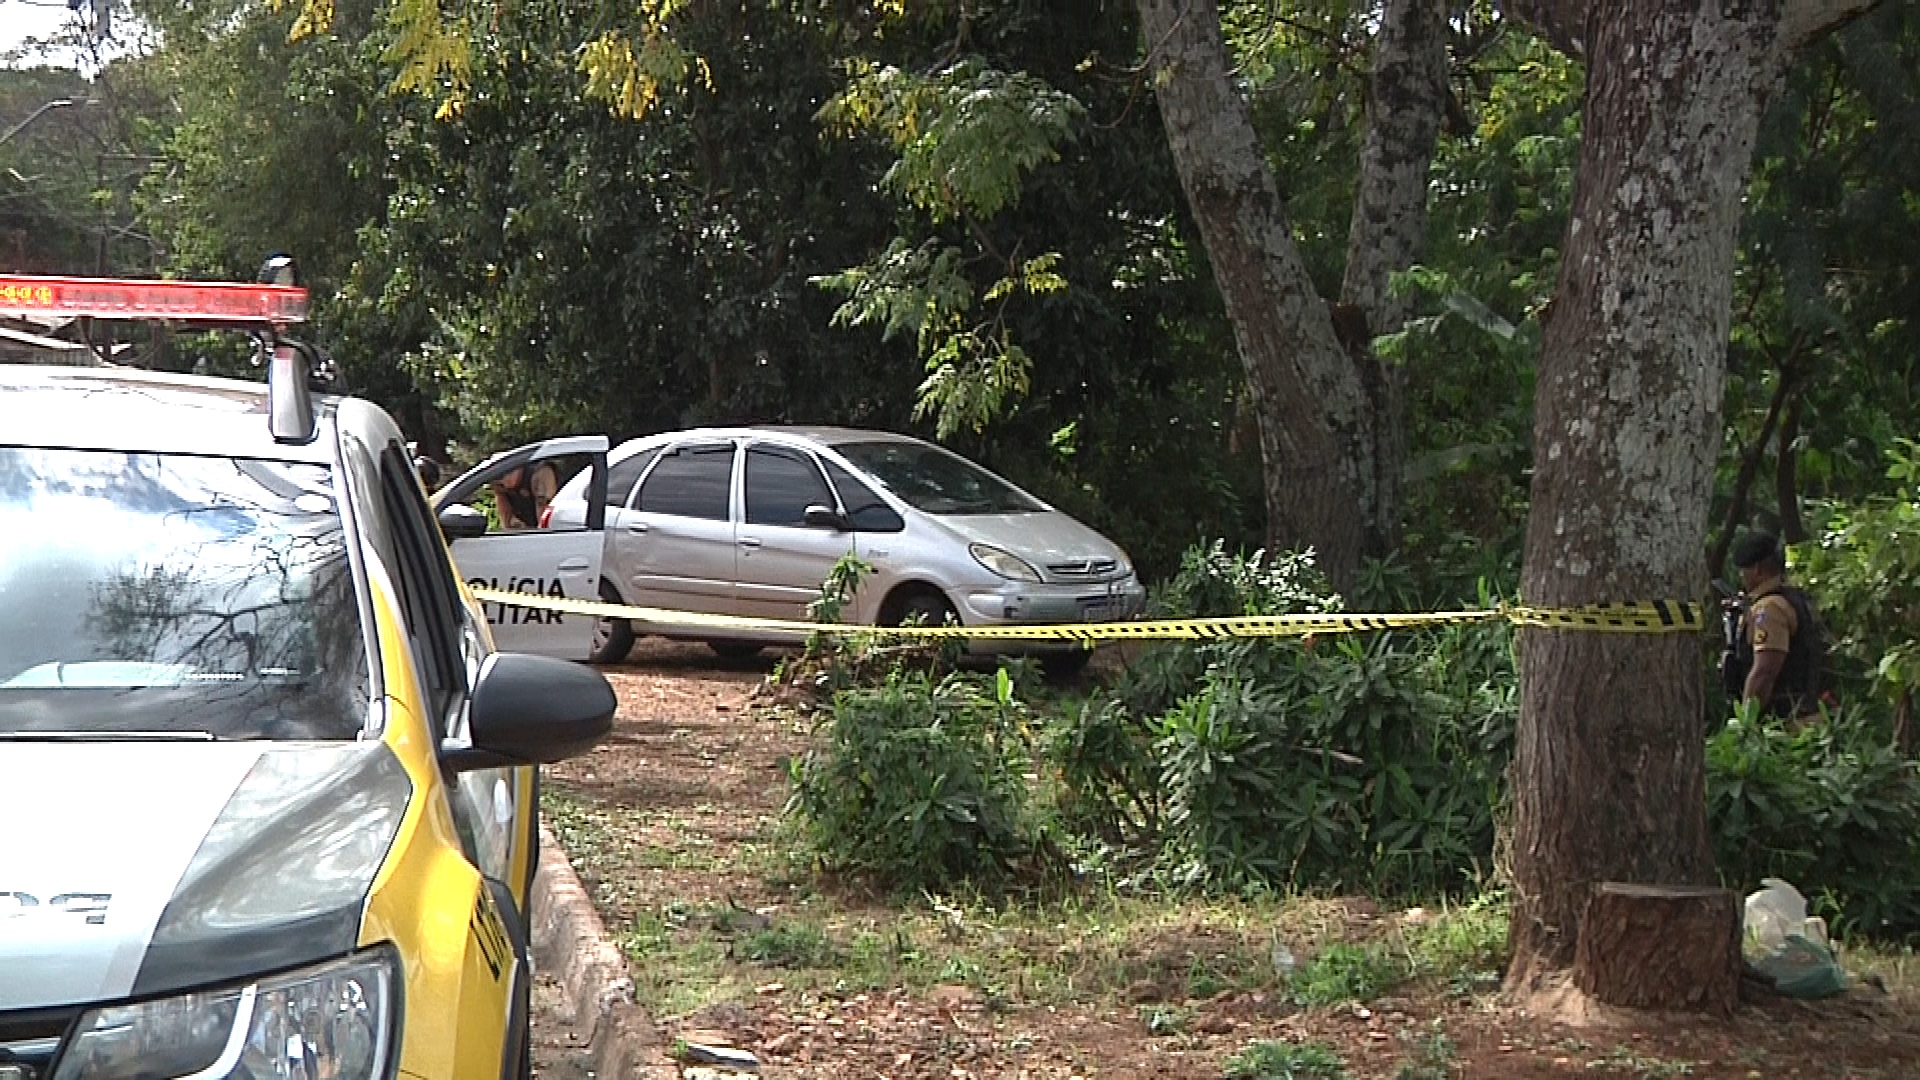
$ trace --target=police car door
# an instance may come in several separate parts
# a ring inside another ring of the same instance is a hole
[[[608,438],[596,435],[552,439],[499,454],[453,481],[431,498],[436,515],[458,503],[487,514],[486,535],[453,539],[451,547],[458,572],[470,585],[586,600],[597,600],[603,552]],[[485,607],[497,648],[585,661],[592,647],[593,617],[488,602]],[[590,469],[585,522],[548,526],[545,499],[579,472]]]

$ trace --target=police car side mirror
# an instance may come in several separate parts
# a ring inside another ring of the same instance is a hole
[[[442,744],[441,764],[452,771],[555,762],[587,751],[610,731],[617,701],[611,686],[597,670],[568,661],[516,653],[493,653],[484,661],[470,698],[467,742]]]
[[[459,539],[477,538],[486,534],[489,524],[485,514],[465,504],[452,503],[439,510],[437,518],[442,534],[449,542]]]

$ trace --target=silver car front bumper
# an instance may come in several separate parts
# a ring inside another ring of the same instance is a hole
[[[996,587],[968,589],[956,598],[963,608],[962,619],[968,625],[1063,624],[1107,622],[1131,618],[1145,608],[1146,590],[1132,575],[1107,582],[1078,584],[1037,584],[1009,581]]]

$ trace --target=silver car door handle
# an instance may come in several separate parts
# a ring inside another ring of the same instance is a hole
[[[574,558],[560,564],[558,568],[561,571],[584,571],[588,569],[590,564],[588,560],[584,558]]]
[[[631,522],[626,527],[628,532],[634,534],[645,534],[648,530],[648,525],[643,522]]]
[[[746,548],[759,548],[762,543],[758,538],[748,537],[744,537],[737,540],[740,546]]]

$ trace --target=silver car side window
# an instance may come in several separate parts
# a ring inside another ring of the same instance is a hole
[[[905,525],[899,514],[867,485],[845,469],[827,459],[824,463],[832,483],[839,493],[842,509],[855,531],[870,532],[898,532],[904,530]]]
[[[746,522],[751,525],[804,527],[806,507],[817,505],[834,508],[833,496],[816,465],[805,455],[785,448],[763,445],[750,448],[747,455],[745,480]]]
[[[682,444],[667,452],[647,476],[635,501],[635,509],[642,512],[723,521],[729,520],[730,500],[734,447],[731,443],[716,444]]]
[[[640,451],[611,466],[608,475],[607,505],[611,508],[624,508],[629,505],[639,479],[660,452],[662,448],[656,447]]]

